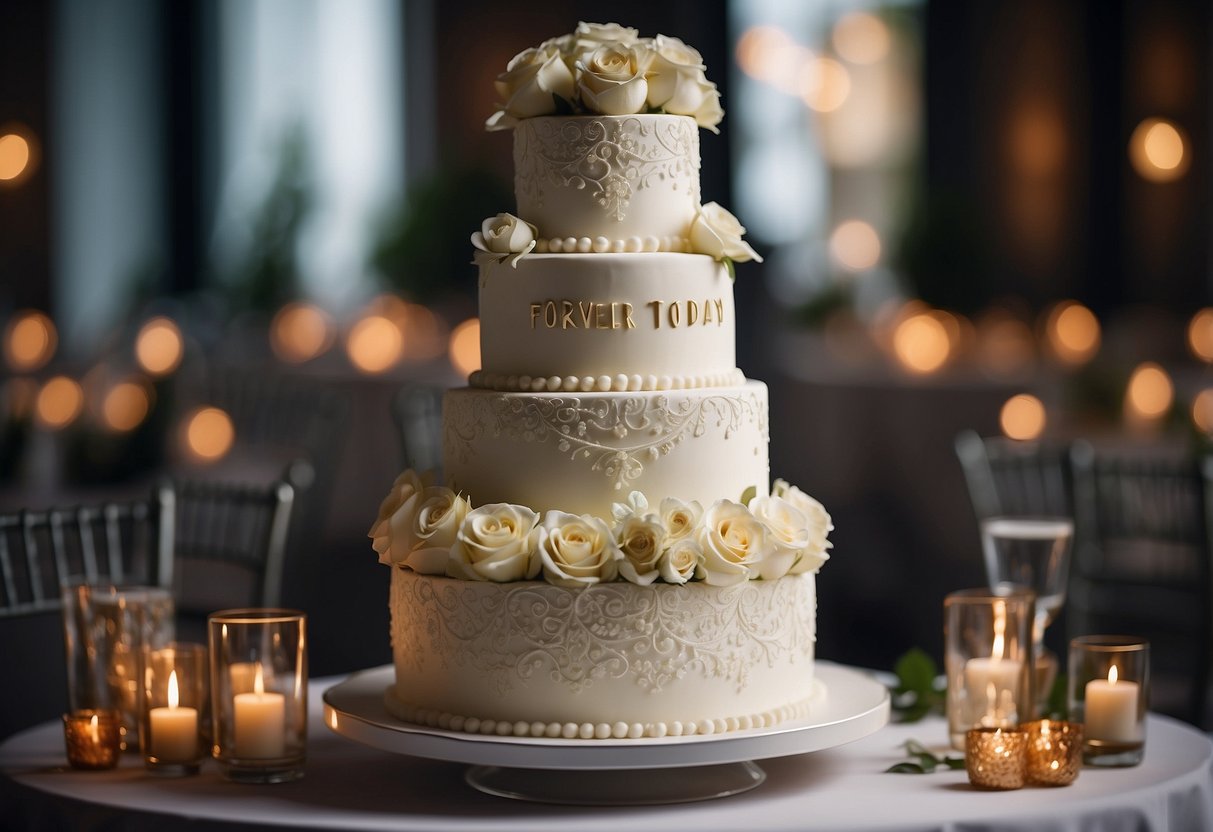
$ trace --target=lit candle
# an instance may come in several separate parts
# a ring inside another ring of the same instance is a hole
[[[255,665],[253,692],[236,694],[234,698],[234,735],[233,752],[235,757],[253,759],[283,757],[285,749],[285,697],[279,693],[264,691],[261,663]]]
[[[1088,682],[1085,688],[1085,731],[1088,740],[1120,743],[1136,743],[1142,740],[1138,717],[1139,686],[1136,682],[1119,680],[1117,666],[1112,664],[1107,679],[1095,679]]]
[[[260,663],[254,662],[233,662],[230,667],[229,671],[231,682],[231,689],[233,694],[250,692],[254,690],[254,680],[256,671],[260,667]]]
[[[1006,622],[1005,603],[995,604],[994,617],[994,638],[990,657],[969,659],[965,664],[964,676],[972,723],[992,727],[998,727],[1019,722],[1015,693],[1018,687],[1022,666],[1021,662],[1004,658],[1005,652],[1005,626]]]
[[[198,756],[198,729],[197,712],[196,708],[179,706],[180,699],[176,673],[174,669],[170,674],[167,694],[168,706],[152,708],[149,712],[150,728],[150,755],[164,762],[183,762],[195,760]]]

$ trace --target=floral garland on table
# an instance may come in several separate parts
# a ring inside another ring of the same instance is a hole
[[[698,502],[667,498],[653,511],[642,493],[634,490],[624,503],[615,503],[611,520],[553,510],[542,515],[524,506],[499,503],[474,508],[463,496],[410,469],[396,479],[369,533],[380,562],[419,572],[467,580],[502,582],[542,579],[557,586],[576,587],[621,580],[645,586],[659,581],[675,585],[699,580],[712,585],[729,585],[752,579],[774,580],[788,574],[816,572],[829,557],[831,518],[819,502],[783,480],[776,480],[770,496],[743,496],[741,502],[719,500],[705,510]]]

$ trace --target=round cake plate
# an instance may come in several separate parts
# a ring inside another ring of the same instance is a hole
[[[810,704],[809,717],[766,728],[684,737],[602,740],[558,739],[470,734],[406,723],[389,714],[384,704],[385,690],[396,681],[390,665],[359,672],[324,692],[325,725],[343,737],[390,752],[471,765],[466,780],[481,791],[505,797],[568,804],[655,804],[708,799],[740,793],[762,784],[766,774],[751,761],[820,751],[863,738],[883,727],[889,719],[890,701],[886,687],[865,672],[826,662],[818,662],[815,668],[818,690]],[[584,776],[586,771],[600,772],[590,779]]]

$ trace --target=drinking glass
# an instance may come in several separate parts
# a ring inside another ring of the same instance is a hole
[[[1039,707],[1047,701],[1058,671],[1058,659],[1044,644],[1045,633],[1063,606],[1066,594],[1073,535],[1073,520],[1062,517],[1028,516],[1003,516],[985,519],[980,524],[988,582],[991,589],[999,593],[1020,589],[1030,590],[1036,594],[1035,616],[1033,634],[1036,669],[1034,687]]]

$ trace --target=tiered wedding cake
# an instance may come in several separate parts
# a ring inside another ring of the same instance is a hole
[[[828,556],[830,519],[818,502],[780,480],[769,488],[767,387],[745,379],[734,363],[733,261],[757,259],[731,213],[700,200],[698,127],[714,130],[723,115],[698,53],[673,37],[644,38],[618,25],[580,24],[574,33],[518,54],[496,84],[503,108],[488,121],[490,129],[513,128],[517,215],[499,214],[472,237],[479,269],[482,369],[445,397],[445,487],[408,470],[397,479],[370,534],[382,561],[392,566],[390,606],[396,682],[385,698],[401,719],[458,731],[532,737],[632,738],[717,732],[765,726],[802,713],[814,693],[815,573]]]

